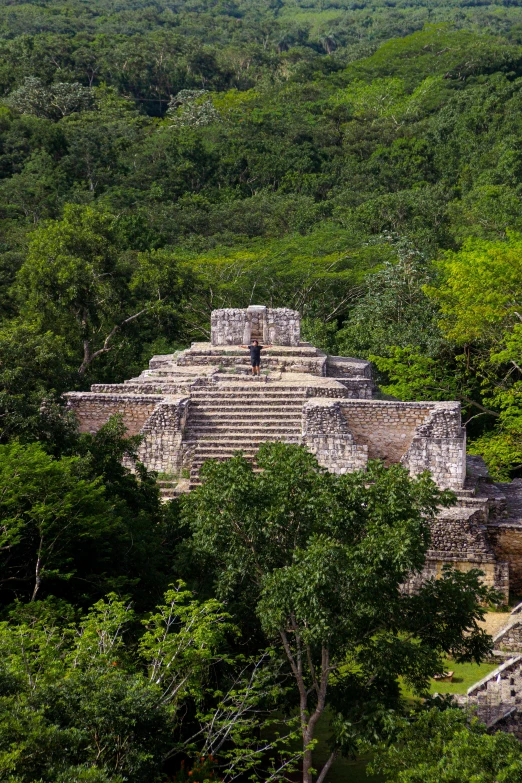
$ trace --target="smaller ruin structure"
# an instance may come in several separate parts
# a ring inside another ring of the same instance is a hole
[[[522,591],[522,485],[492,483],[480,458],[466,456],[466,438],[458,402],[407,402],[378,399],[369,362],[355,358],[330,356],[300,338],[300,313],[289,309],[254,306],[243,309],[222,309],[211,312],[211,342],[197,342],[178,354],[154,356],[142,374],[121,384],[94,384],[89,392],[70,392],[66,396],[83,432],[96,432],[113,414],[120,414],[130,435],[142,435],[139,458],[148,468],[159,472],[164,499],[199,485],[199,469],[206,459],[227,459],[240,449],[252,461],[261,442],[275,440],[304,445],[330,472],[343,473],[365,468],[369,459],[404,465],[413,477],[428,469],[439,487],[452,489],[457,495],[457,506],[442,511],[432,523],[432,544],[423,573],[408,585],[413,590],[420,579],[439,575],[445,563],[462,570],[481,568],[486,583],[499,589],[507,599],[510,590]],[[251,377],[249,353],[240,347],[255,339],[272,347],[263,351],[260,377]]]

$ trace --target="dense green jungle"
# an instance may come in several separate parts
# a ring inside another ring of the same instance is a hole
[[[382,394],[406,400],[460,400],[471,452],[483,456],[493,477],[505,481],[522,476],[522,3],[511,0],[26,0],[0,1],[0,782],[5,783],[163,783],[167,781],[387,781],[394,783],[521,783],[522,746],[511,734],[489,734],[445,698],[429,697],[429,682],[447,660],[480,663],[492,646],[478,622],[499,597],[481,583],[478,572],[448,572],[412,596],[399,590],[410,572],[421,569],[429,544],[428,516],[455,500],[425,476],[411,480],[402,468],[371,464],[367,474],[325,475],[312,456],[297,446],[267,443],[259,454],[260,475],[241,457],[204,467],[204,485],[180,500],[161,504],[155,474],[127,466],[139,446],[116,417],[94,435],[79,435],[60,394],[137,375],[154,354],[171,352],[208,337],[211,310],[260,304],[300,310],[305,338],[328,352],[372,360]],[[364,761],[331,778],[341,758]]]

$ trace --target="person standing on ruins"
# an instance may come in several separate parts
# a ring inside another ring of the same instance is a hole
[[[259,345],[258,341],[254,339],[249,346],[243,345],[241,347],[250,351],[250,356],[252,368],[252,376],[260,376],[260,365],[261,351],[265,348],[271,348],[273,345],[261,346]]]

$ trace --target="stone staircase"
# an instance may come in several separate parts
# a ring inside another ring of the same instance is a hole
[[[179,371],[202,368],[209,370],[213,368],[240,374],[250,372],[251,365],[249,352],[239,345],[221,346],[213,346],[207,343],[194,343],[190,348],[182,352],[177,356],[176,365]],[[301,343],[297,346],[274,346],[263,351],[261,357],[261,366],[265,371],[278,372],[309,373],[320,376],[326,376],[326,368],[327,356],[320,350],[306,343]]]
[[[248,382],[196,388],[192,390],[190,408],[184,436],[184,447],[193,449],[190,489],[200,484],[199,471],[203,462],[209,459],[222,460],[229,459],[240,449],[246,458],[253,460],[261,443],[268,441],[283,441],[287,443],[299,443],[301,438],[302,410],[306,397],[305,389],[275,384],[267,384],[253,379]]]
[[[506,718],[515,708],[518,712],[522,706],[522,656],[514,656],[493,671],[480,681],[467,690],[467,698],[461,700],[462,705],[473,709],[478,718],[490,728],[499,728],[498,723]]]

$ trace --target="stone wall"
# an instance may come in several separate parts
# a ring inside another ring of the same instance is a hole
[[[500,731],[507,733],[514,734],[519,741],[522,741],[522,711],[516,706],[511,708],[499,718],[489,725],[489,733],[493,733]]]
[[[425,470],[430,470],[435,481],[442,487],[462,488],[465,477],[465,445],[464,432],[460,425],[460,407],[458,403],[412,403],[392,401],[352,399],[343,401],[343,413],[356,444],[367,445],[369,458],[382,459],[387,465],[402,462],[414,476]]]
[[[495,555],[498,560],[507,562],[509,569],[509,578],[512,591],[514,595],[522,595],[522,524],[505,524],[495,522],[487,524],[488,537]]]
[[[263,338],[266,341],[275,345],[298,346],[300,341],[300,314],[296,311],[285,308],[267,308],[266,321],[268,329]]]
[[[412,576],[404,586],[405,592],[416,592],[428,579],[439,579],[442,575],[444,566],[448,565],[457,570],[465,573],[473,569],[478,569],[484,573],[481,579],[482,583],[501,592],[507,602],[509,598],[509,585],[507,565],[503,563],[485,561],[481,559],[463,558],[447,556],[432,557],[428,554],[422,571]]]
[[[371,363],[365,360],[348,357],[336,356],[328,355],[326,373],[328,377],[342,378],[344,377],[357,378],[362,377],[372,379],[372,368]]]
[[[510,652],[522,653],[522,618],[519,617],[513,620],[510,624],[494,637],[494,648],[498,650]]]
[[[168,395],[189,394],[191,388],[198,385],[202,385],[202,381],[194,382],[190,377],[183,381],[174,383],[168,380],[158,380],[148,383],[143,381],[134,383],[125,382],[124,384],[94,384],[90,387],[92,392],[103,394],[113,394],[120,395],[121,393],[126,394]]]
[[[336,377],[335,379],[344,386],[347,391],[346,397],[357,399],[372,399],[374,388],[373,380],[365,378],[341,377]]]
[[[491,725],[504,718],[513,707],[519,708],[522,704],[522,657],[516,656],[500,666],[468,690],[467,695],[467,706],[476,710],[477,717],[487,725]]]
[[[129,394],[114,394],[83,392],[69,392],[63,396],[67,399],[68,407],[75,413],[79,423],[79,430],[83,433],[96,433],[114,414],[121,414],[129,436],[138,435],[156,407],[163,397],[159,395]]]
[[[343,412],[350,431],[353,435],[356,443],[368,446],[368,455],[370,459],[381,459],[387,464],[399,463],[407,451],[418,427],[426,421],[430,413],[429,403],[405,403],[392,401],[370,400],[354,400],[345,400],[343,404]]]
[[[347,396],[339,399],[339,403],[329,408],[325,402],[320,403],[323,407],[306,407],[303,413],[303,435],[313,432],[314,436],[350,435],[354,446],[365,447],[366,458],[382,459],[387,464],[403,463],[414,476],[428,469],[440,487],[462,488],[465,477],[465,445],[464,432],[460,425],[460,406],[456,403],[408,403],[389,401],[351,399]],[[339,452],[330,459],[338,466],[337,473],[343,467]],[[346,452],[346,471],[352,470],[353,457]],[[361,467],[362,451],[356,458],[357,466]],[[319,419],[323,416],[324,426]]]
[[[431,410],[428,421],[418,427],[407,452],[402,459],[403,464],[410,470],[411,475],[417,475],[428,468],[439,487],[456,489],[463,488],[466,475],[466,443],[465,430],[461,425],[460,405],[448,403],[444,407],[440,406]]]
[[[458,570],[466,572],[474,568],[481,570],[484,575],[481,580],[489,587],[493,587],[502,593],[506,601],[509,599],[509,572],[507,563],[497,561],[489,540],[485,523],[487,514],[487,503],[476,502],[475,498],[458,501],[470,504],[441,510],[437,518],[431,521],[431,542],[425,566],[422,572],[411,579],[407,586],[409,590],[415,590],[429,578],[440,578],[444,565],[449,565]]]
[[[177,475],[181,471],[183,456],[182,441],[190,400],[189,396],[181,396],[177,397],[168,397],[158,404],[150,417],[146,422],[142,430],[143,440],[138,451],[138,459],[150,470]]]
[[[211,341],[212,345],[236,345],[247,344],[250,339],[250,331],[249,320],[245,309],[232,308],[213,310],[211,316]]]
[[[249,344],[251,340],[256,339],[261,343],[271,343],[275,345],[294,346],[299,345],[300,337],[300,316],[298,312],[285,308],[268,308],[264,306],[251,306],[246,309],[230,308],[214,310],[211,315],[211,342],[213,346]]]
[[[303,443],[311,453],[315,455],[320,465],[333,473],[341,474],[365,468],[367,463],[368,455],[367,447],[355,444],[342,413],[341,402],[335,399],[321,398],[307,400],[303,407],[302,422],[302,429]]]

